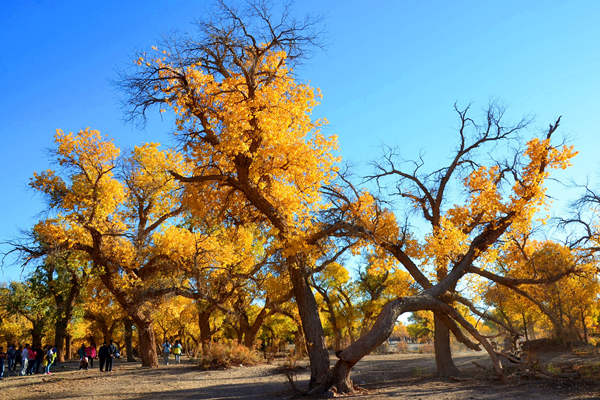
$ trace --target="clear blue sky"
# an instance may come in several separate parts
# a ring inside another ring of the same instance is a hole
[[[542,129],[559,115],[563,115],[562,134],[581,151],[569,175],[580,181],[598,176],[597,139],[599,133],[600,53],[600,1],[502,1],[384,1],[299,1],[294,8],[299,15],[310,13],[323,15],[325,50],[316,52],[298,71],[299,78],[321,88],[324,97],[316,115],[329,118],[328,132],[339,135],[342,157],[360,167],[379,156],[382,144],[400,146],[408,159],[422,149],[430,159],[445,159],[453,146],[456,123],[451,104],[472,102],[476,110],[483,109],[492,98],[508,106],[511,116],[535,116],[534,129]],[[149,49],[161,36],[174,31],[191,32],[191,22],[205,14],[210,1],[190,0],[122,1],[106,0],[101,2],[33,0],[4,2],[0,16],[3,38],[0,66],[1,153],[0,240],[12,239],[34,224],[44,206],[41,198],[26,187],[34,171],[50,167],[47,155],[56,127],[70,132],[90,126],[114,137],[121,147],[150,141],[170,142],[170,124],[155,117],[143,130],[124,122],[118,92],[112,84],[118,70],[130,65],[135,51]],[[19,268],[5,265],[0,281],[19,278]]]

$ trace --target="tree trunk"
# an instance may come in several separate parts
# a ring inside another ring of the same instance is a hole
[[[212,333],[210,327],[210,318],[211,312],[199,312],[198,319],[198,324],[200,332],[200,340],[203,354],[209,351],[210,341],[211,343]]]
[[[306,341],[306,345],[310,361],[311,375],[309,385],[310,389],[326,384],[329,380],[329,355],[325,345],[323,329],[319,315],[318,308],[314,295],[304,275],[298,266],[292,264],[289,269],[293,288],[294,295],[302,323],[302,327]]]
[[[268,313],[264,307],[256,317],[252,325],[247,324],[246,330],[243,335],[243,345],[249,348],[253,348],[255,343],[256,337],[264,321],[268,314]]]
[[[434,343],[437,374],[438,376],[443,377],[458,376],[460,373],[453,361],[451,352],[450,341],[450,332],[448,328],[440,319],[438,313],[434,312]]]
[[[41,347],[42,343],[43,333],[43,321],[36,321],[31,323],[33,326],[31,331],[32,341],[32,347],[36,348]]]
[[[588,344],[589,343],[589,339],[587,327],[585,322],[585,318],[584,313],[585,312],[581,311],[580,316],[581,316],[581,320],[584,336],[584,343]]]
[[[124,336],[125,346],[126,350],[127,362],[135,362],[136,360],[133,354],[133,348],[132,343],[133,331],[132,327],[133,323],[131,319],[126,318],[123,320],[124,326]]]
[[[61,318],[58,318],[55,324],[55,344],[57,351],[57,358],[58,362],[64,362],[66,358],[65,356],[66,350],[65,342],[67,334],[67,321]]]
[[[156,343],[154,331],[152,326],[152,322],[141,318],[132,318],[138,330],[139,344],[140,356],[142,360],[142,367],[158,368],[158,359]]]
[[[70,360],[71,358],[71,336],[67,333],[65,336],[65,360]]]

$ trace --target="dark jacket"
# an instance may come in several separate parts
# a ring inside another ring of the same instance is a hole
[[[108,358],[110,354],[109,353],[109,347],[105,344],[103,344],[100,348],[98,352],[98,357],[101,358]]]

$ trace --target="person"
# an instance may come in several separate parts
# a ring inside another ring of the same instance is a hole
[[[85,343],[82,343],[81,347],[79,348],[77,353],[79,357],[80,360],[84,358],[85,356]]]
[[[50,373],[50,368],[53,360],[52,357],[52,346],[48,345],[44,347],[44,358],[42,364],[42,365],[44,369],[44,374],[49,375]]]
[[[33,373],[38,374],[39,372],[39,368],[41,365],[45,355],[45,351],[40,347],[42,346],[37,346],[35,350],[36,352],[35,364],[33,369]]]
[[[103,370],[107,371],[108,370],[107,361],[108,357],[109,359],[109,348],[106,343],[104,341],[98,352],[99,364],[99,368],[102,373]]]
[[[4,371],[5,361],[7,357],[7,355],[4,351],[4,350],[3,346],[0,346],[0,379],[3,379],[4,375]]]
[[[36,356],[37,355],[36,350],[32,347],[34,346],[30,346],[28,350],[27,357],[27,364],[28,364],[26,372],[27,375],[33,375],[34,371]]]
[[[14,345],[10,345],[7,351],[7,369],[10,371],[14,371],[15,369],[16,360],[17,352]]]
[[[29,344],[26,344],[21,353],[21,366],[22,366],[20,375],[23,376],[27,373],[28,366],[29,350]]]
[[[180,358],[182,351],[182,345],[180,341],[178,339],[173,347],[173,353],[175,356],[175,360],[177,364],[180,364]]]
[[[108,348],[108,357],[106,361],[106,369],[109,373],[110,372],[112,371],[113,359],[115,358],[119,358],[120,356],[118,349],[116,345],[111,338]]]
[[[96,347],[94,343],[91,343],[90,346],[86,347],[85,349],[85,353],[88,359],[89,365],[92,369],[93,367],[93,361],[97,354],[96,353]]]
[[[163,345],[162,344],[163,352],[163,356],[165,364],[168,365],[169,360],[169,356],[171,348],[171,345],[167,339]]]
[[[19,345],[15,355],[15,364],[13,367],[13,371],[16,371],[16,365],[19,364],[19,368],[22,368],[23,366],[23,361],[22,354],[23,350],[22,346]]]
[[[51,348],[52,352],[51,361],[49,366],[48,367],[48,373],[50,373],[50,368],[51,366],[56,364],[57,353],[57,349],[56,346],[52,346]]]

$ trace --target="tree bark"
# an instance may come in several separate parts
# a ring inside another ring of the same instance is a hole
[[[198,324],[200,332],[200,340],[203,354],[208,352],[212,336],[212,333],[210,327],[210,318],[211,312],[199,312],[198,317]]]
[[[289,268],[290,276],[293,286],[294,295],[302,323],[302,327],[306,341],[306,346],[310,361],[311,375],[309,383],[310,389],[324,385],[329,381],[330,375],[329,367],[330,365],[328,352],[325,345],[324,334],[315,298],[306,278],[299,266],[294,261]]]
[[[124,329],[124,336],[125,346],[126,350],[127,362],[135,362],[136,360],[133,354],[133,348],[132,343],[133,331],[132,327],[133,323],[130,318],[123,319]]]
[[[260,329],[269,313],[268,313],[266,308],[263,308],[257,316],[252,324],[246,323],[246,324],[243,334],[243,345],[249,348],[253,348],[255,343],[256,337]]]
[[[65,336],[65,360],[70,360],[71,358],[71,336],[67,333]]]
[[[458,369],[455,365],[452,358],[450,343],[450,333],[449,329],[441,319],[440,314],[434,311],[434,344],[437,374],[438,376],[443,377],[458,376],[460,373]]]
[[[66,352],[66,347],[65,343],[67,334],[67,321],[61,318],[58,318],[55,324],[55,345],[57,349],[57,358],[58,362],[64,362],[66,358],[65,356]]]
[[[142,360],[142,367],[158,368],[158,357],[155,336],[151,321],[141,318],[132,318],[138,330],[139,342],[140,356]]]
[[[43,333],[43,325],[44,325],[43,321],[32,321],[32,325],[33,325],[31,332],[32,340],[32,347],[41,347],[42,343]]]

